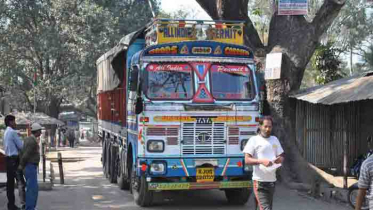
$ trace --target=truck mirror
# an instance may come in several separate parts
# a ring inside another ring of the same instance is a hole
[[[135,114],[137,114],[137,115],[143,112],[143,101],[141,97],[137,97],[136,103],[135,106]]]
[[[129,85],[129,90],[132,91],[137,91],[138,77],[138,69],[137,67],[133,67],[131,73],[130,72]]]

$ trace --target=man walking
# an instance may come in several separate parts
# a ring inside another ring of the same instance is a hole
[[[265,116],[259,120],[259,126],[258,135],[250,138],[244,149],[245,157],[245,163],[249,165],[253,165],[253,177],[254,191],[257,203],[259,206],[260,210],[272,210],[273,198],[274,193],[275,189],[276,177],[276,169],[281,166],[281,164],[284,160],[284,152],[279,141],[276,136],[271,136],[273,121],[271,117]]]
[[[37,204],[38,194],[37,170],[40,161],[40,157],[39,146],[37,139],[41,135],[42,131],[42,127],[37,123],[31,124],[31,133],[33,134],[25,139],[24,147],[22,155],[20,159],[20,164],[19,169],[24,170],[26,179],[26,210],[35,210],[36,204]]]
[[[19,165],[19,152],[23,147],[23,143],[18,134],[15,130],[16,126],[15,117],[12,115],[6,115],[5,120],[6,129],[4,135],[4,146],[6,158],[7,182],[6,187],[7,191],[8,205],[8,210],[16,210],[21,209],[15,205],[15,197],[14,193],[15,181],[16,179],[19,186],[19,193],[22,205],[24,202],[24,189],[22,185],[23,177],[22,172],[16,172]]]

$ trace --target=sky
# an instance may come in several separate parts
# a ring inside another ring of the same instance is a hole
[[[192,10],[195,14],[195,18],[191,17],[191,18],[195,19],[206,20],[211,20],[211,19],[207,14],[199,5],[195,0],[160,0],[161,4],[161,7],[165,12],[170,13],[179,9],[183,9],[184,8],[188,10]]]

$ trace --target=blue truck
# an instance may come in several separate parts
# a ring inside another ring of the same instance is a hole
[[[130,190],[138,206],[151,206],[154,193],[175,190],[194,190],[217,189],[224,190],[228,203],[245,205],[251,194],[251,180],[252,168],[245,165],[243,149],[249,138],[256,134],[260,113],[261,101],[259,85],[253,54],[244,44],[243,22],[235,21],[205,21],[156,19],[145,27],[122,38],[118,45],[100,57],[96,62],[98,87],[97,92],[98,134],[102,141],[102,159],[104,174],[113,183],[117,182],[121,189]]]

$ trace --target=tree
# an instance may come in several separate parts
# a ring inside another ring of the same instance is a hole
[[[0,54],[3,59],[0,60],[0,69],[3,76],[0,82],[7,84],[9,89],[16,89],[22,92],[23,100],[29,105],[29,110],[33,110],[34,90],[36,90],[37,111],[44,112],[57,118],[62,103],[68,103],[79,109],[83,109],[95,117],[95,101],[96,72],[95,61],[110,48],[114,47],[123,36],[141,27],[151,20],[152,15],[148,5],[141,1],[123,0],[112,1],[74,0],[55,0],[45,1],[39,0],[31,1],[14,0],[0,2]],[[38,85],[33,87],[33,77],[35,70],[38,78]],[[155,10],[159,10],[156,4]]]
[[[368,48],[368,50],[364,51],[363,58],[364,63],[367,65],[368,69],[368,70],[372,71],[373,69],[373,42]]]
[[[351,0],[346,2],[346,6],[342,9],[340,13],[328,31],[325,37],[327,42],[334,42],[333,48],[338,49],[341,54],[348,56],[350,65],[349,72],[350,75],[354,74],[358,69],[354,69],[353,56],[362,56],[365,50],[367,41],[373,34],[373,19],[366,5],[368,3],[364,0]]]
[[[317,47],[313,56],[311,60],[312,62],[312,66],[318,73],[315,79],[318,84],[325,84],[330,82],[341,78],[346,75],[341,71],[341,62],[336,53],[336,50],[332,47],[334,43],[330,42],[325,45],[321,45]]]
[[[297,149],[295,143],[295,137],[294,133],[295,127],[294,120],[295,108],[288,97],[290,92],[298,90],[301,84],[305,69],[319,43],[320,38],[328,29],[344,5],[346,0],[325,0],[318,10],[314,17],[310,19],[303,16],[280,16],[274,11],[269,23],[269,32],[268,45],[264,46],[255,28],[251,19],[248,15],[248,0],[237,0],[233,1],[223,0],[196,0],[200,5],[213,19],[236,20],[241,20],[245,21],[245,44],[254,51],[256,56],[263,56],[267,53],[276,52],[283,52],[282,79],[267,81],[267,100],[270,106],[270,111],[276,122],[274,131],[281,141],[285,149],[287,160],[284,165],[286,175],[284,178],[291,177],[297,180],[308,183],[312,183],[317,175],[316,172],[312,171]]]

